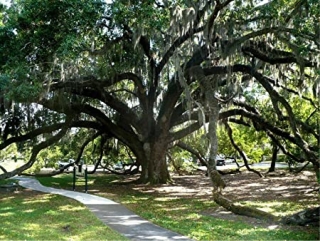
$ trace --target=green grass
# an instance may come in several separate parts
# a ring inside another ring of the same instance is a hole
[[[127,239],[109,228],[98,219],[82,204],[74,200],[57,195],[45,194],[20,188],[19,192],[6,192],[2,190],[0,193],[0,218],[1,222],[0,231],[0,240],[127,240]],[[1,184],[5,183],[1,180]]]
[[[260,209],[266,212],[268,212],[280,217],[293,214],[297,212],[297,210],[303,210],[307,207],[305,202],[299,202],[279,201],[275,200],[273,201],[266,201],[262,202],[260,201],[256,201],[252,202],[252,201],[239,202],[243,205],[249,206]]]
[[[89,180],[90,184],[88,192],[109,198],[126,206],[133,211],[144,218],[163,227],[177,232],[196,240],[315,240],[319,239],[317,230],[309,229],[278,229],[272,230],[268,228],[246,224],[239,221],[231,221],[215,218],[205,213],[209,210],[217,207],[213,201],[204,200],[199,198],[187,198],[169,197],[161,196],[155,193],[144,193],[135,189],[135,185],[123,185],[115,184],[114,181],[122,177],[117,177],[113,175],[90,175]],[[255,202],[251,202],[246,205],[261,207],[269,207],[276,204],[276,208],[268,210],[275,214],[280,213],[284,214],[289,214],[298,208],[303,208],[300,204],[284,202],[273,202],[267,203]],[[50,178],[39,178],[40,182],[45,185],[68,189],[72,189],[72,175],[67,175],[62,175]],[[82,186],[77,189],[83,189],[83,183],[77,183]]]
[[[262,228],[244,224],[242,222],[230,221],[214,218],[204,214],[204,211],[217,206],[211,202],[197,199],[155,197],[150,195],[136,193],[135,195],[131,193],[131,194],[121,196],[118,201],[124,204],[138,214],[147,219],[161,226],[175,231],[190,237],[196,240],[313,240],[317,238],[316,233],[301,232],[301,230],[297,231],[279,230],[271,230],[267,228]]]

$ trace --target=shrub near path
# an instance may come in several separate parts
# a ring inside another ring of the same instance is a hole
[[[126,206],[139,215],[161,226],[198,240],[314,240],[319,238],[318,229],[309,227],[281,226],[271,223],[266,223],[259,220],[242,217],[226,212],[216,205],[211,198],[211,187],[208,178],[203,175],[173,176],[174,184],[156,185],[134,184],[137,177],[97,174],[89,176],[89,193],[109,198]],[[260,178],[253,173],[245,173],[224,176],[227,186],[224,192],[226,196],[246,205],[258,207],[277,215],[284,215],[291,214],[309,207],[318,206],[318,194],[312,191],[317,184],[311,172],[304,172],[298,175],[288,173],[283,176]],[[44,184],[68,189],[72,189],[72,175],[63,175],[55,177],[38,179]],[[77,189],[83,189],[80,182]]]

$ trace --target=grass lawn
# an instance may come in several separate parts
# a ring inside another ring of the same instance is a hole
[[[161,226],[177,232],[196,240],[315,240],[319,239],[319,235],[318,230],[310,228],[296,227],[279,227],[274,229],[273,225],[267,226],[252,225],[237,221],[220,219],[206,214],[208,210],[217,208],[217,205],[211,200],[200,198],[202,197],[186,198],[178,195],[164,195],[153,191],[145,185],[146,189],[142,192],[141,185],[125,184],[120,184],[116,180],[124,178],[111,175],[97,175],[89,175],[89,193],[98,195],[109,198],[126,206],[139,215]],[[54,177],[38,179],[44,185],[68,189],[72,188],[72,174],[65,174]],[[275,210],[270,209],[271,212],[278,213],[287,214],[295,212],[297,207],[304,209],[303,205],[288,201],[284,202],[278,201]],[[256,201],[249,204],[259,206],[273,206],[273,201],[263,203]],[[76,185],[83,185],[81,182]],[[84,188],[79,186],[79,190]]]
[[[0,218],[1,222],[0,231],[0,240],[90,240],[126,240],[126,238],[113,231],[99,220],[82,204],[74,200],[57,195],[47,194],[19,188],[19,190],[14,192],[8,192],[4,190],[0,190]],[[5,183],[2,180],[0,184]]]

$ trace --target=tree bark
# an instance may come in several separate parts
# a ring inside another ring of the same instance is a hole
[[[172,157],[171,154],[167,154],[168,157],[173,166],[175,171],[177,172],[180,177],[182,174],[180,170],[180,166],[179,168],[175,163],[175,161]]]
[[[7,173],[7,171],[4,167],[0,165],[0,169],[5,173]]]
[[[272,157],[271,164],[269,169],[268,172],[273,172],[275,171],[275,167],[277,159],[278,148],[275,142],[273,142]]]
[[[319,224],[319,219],[320,207],[315,207],[317,208],[312,208],[304,210],[289,216],[287,216],[281,219],[281,223],[292,225],[309,226],[319,227],[320,223]]]
[[[215,202],[219,205],[230,211],[235,214],[251,217],[264,220],[273,221],[279,221],[278,217],[275,216],[271,214],[255,208],[238,205],[235,204],[230,200],[224,197],[220,194],[216,192],[213,192],[213,197]]]
[[[139,151],[141,157],[137,159],[140,160],[142,170],[138,183],[163,184],[170,182],[171,180],[166,160],[166,152],[168,147],[167,140],[163,138],[157,138],[155,142],[151,144],[147,142],[143,144],[143,150]]]

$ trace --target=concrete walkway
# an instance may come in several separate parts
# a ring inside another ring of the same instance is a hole
[[[41,185],[36,179],[18,176],[13,178],[19,180],[19,185],[23,187],[42,192],[56,194],[68,197],[76,200],[86,205],[89,209],[92,212],[109,227],[115,230],[131,240],[176,240],[191,241],[191,239],[174,232],[165,229],[153,224],[147,220],[143,219],[123,206],[111,200],[94,195],[72,191],[52,188]]]

